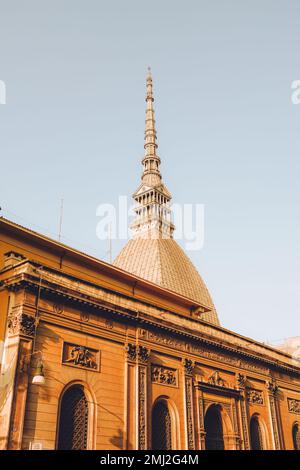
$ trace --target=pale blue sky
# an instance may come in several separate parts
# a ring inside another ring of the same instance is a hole
[[[148,64],[152,66],[155,90],[158,137],[163,176],[175,203],[205,203],[205,245],[202,251],[188,253],[207,283],[224,326],[260,340],[276,340],[300,334],[299,173],[299,144],[300,105],[291,104],[291,82],[300,78],[299,48],[300,42],[300,1],[174,1],[114,0],[31,1],[0,0],[0,77],[7,85],[7,105],[0,105],[0,142],[1,172],[0,203],[7,217],[47,234],[58,234],[60,197],[65,199],[63,241],[105,259],[107,245],[96,238],[96,206],[103,202],[116,203],[119,194],[131,195],[139,183],[143,150],[145,75]],[[112,247],[115,256],[124,242],[116,243]]]

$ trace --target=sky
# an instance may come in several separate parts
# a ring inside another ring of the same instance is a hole
[[[55,238],[58,236],[61,198],[64,202],[61,239],[65,243],[103,259],[108,260],[108,242],[99,240],[96,235],[96,208],[103,203],[117,204],[119,195],[131,195],[140,183],[145,111],[145,81],[147,66],[151,65],[154,83],[156,121],[163,179],[177,204],[205,204],[204,244],[202,250],[187,252],[209,288],[223,326],[246,336],[263,341],[277,343],[286,338],[300,334],[300,216],[299,154],[300,105],[291,103],[292,82],[300,79],[299,45],[300,41],[300,4],[298,0],[280,1],[195,0],[191,1],[100,0],[0,1],[0,79],[6,84],[6,104],[0,104],[0,206],[5,217]],[[125,241],[115,239],[112,244],[113,257],[117,255]]]

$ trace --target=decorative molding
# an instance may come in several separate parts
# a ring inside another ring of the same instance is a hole
[[[246,391],[246,395],[248,403],[253,404],[264,405],[264,401],[263,392],[259,390],[253,389],[247,389]]]
[[[114,326],[113,321],[106,319],[104,323],[104,324],[107,329],[113,329]]]
[[[8,320],[8,329],[9,335],[23,335],[31,337],[35,335],[36,326],[36,322],[35,317],[21,312],[20,310],[9,315]]]
[[[270,367],[299,376],[299,368],[287,364],[279,361],[274,362],[270,357],[263,357],[260,351],[250,350],[245,343],[238,350],[234,344],[222,342],[221,333],[217,339],[212,337],[209,331],[206,336],[201,332],[194,332],[178,325],[170,326],[170,324],[160,324],[152,315],[152,319],[146,312],[139,311],[139,316],[133,307],[125,308],[115,303],[103,301],[102,295],[107,291],[94,285],[87,286],[84,282],[72,279],[64,273],[64,275],[56,269],[44,267],[44,273],[47,272],[47,293],[62,296],[67,300],[78,303],[82,303],[82,299],[84,299],[85,304],[97,309],[109,311],[119,316],[129,318],[138,323],[146,324],[151,328],[155,328],[166,331],[171,335],[179,335],[186,338],[185,341],[178,341],[176,338],[168,339],[162,334],[158,342],[153,333],[147,332],[148,340],[161,343],[167,346],[197,354],[197,355],[221,362],[225,362],[234,366],[254,371],[263,374],[269,373]],[[24,271],[12,276],[3,282],[3,286],[10,290],[16,290],[27,287],[36,289],[38,285],[37,280],[33,277],[37,263],[27,261],[21,266]],[[119,294],[115,294],[115,298],[120,297]],[[68,281],[68,287],[66,287],[66,278]],[[29,273],[29,266],[33,270]],[[204,325],[205,329],[209,329],[207,325]],[[40,287],[44,291],[44,285]],[[22,273],[22,278],[18,275]],[[199,347],[199,343],[204,345]]]
[[[66,342],[64,342],[63,345],[62,360],[62,364],[71,366],[95,371],[99,371],[100,365],[100,359],[99,361],[100,352],[101,351],[89,348],[84,346]]]
[[[57,314],[61,314],[60,315],[64,313],[64,309],[62,305],[56,303],[54,304],[53,305],[53,312]]]
[[[287,398],[288,406],[288,411],[292,413],[299,414],[300,414],[300,400],[293,399],[291,398]]]
[[[89,313],[82,311],[80,313],[80,320],[83,322],[89,322],[90,318],[90,317]]]
[[[196,385],[196,387],[200,390],[201,390],[207,394],[223,396],[224,397],[235,397],[236,399],[240,399],[241,395],[241,391],[235,388],[231,388],[224,386],[213,385],[203,381],[198,381]]]
[[[125,349],[127,360],[131,361],[135,361],[136,359],[136,345],[131,343],[128,343],[125,347]]]
[[[183,343],[183,342],[159,333],[154,333],[151,331],[147,331],[147,339],[152,342],[161,344],[166,346],[176,348],[174,349],[186,350],[185,343]]]
[[[154,364],[151,364],[151,377],[152,383],[176,387],[178,387],[178,371],[175,369],[170,368]]]

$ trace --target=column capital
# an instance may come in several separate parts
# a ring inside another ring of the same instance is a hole
[[[246,383],[247,379],[246,375],[239,373],[236,376],[236,380],[238,388],[242,390],[244,390],[246,386]]]
[[[8,317],[8,321],[7,325],[9,337],[10,336],[18,335],[32,338],[35,334],[37,323],[36,318],[33,316],[23,312],[23,310],[18,308],[16,311],[12,311]]]
[[[148,348],[139,345],[138,348],[138,360],[140,363],[147,364],[150,357],[150,351]]]
[[[184,371],[186,375],[192,375],[195,367],[195,361],[192,360],[188,358],[184,358],[183,362],[184,370]]]
[[[128,361],[135,362],[136,358],[136,345],[131,343],[127,343],[125,346],[125,350],[127,359]]]
[[[278,387],[276,383],[273,378],[269,381],[266,381],[266,386],[269,394],[271,394],[275,396],[277,393],[279,388]]]

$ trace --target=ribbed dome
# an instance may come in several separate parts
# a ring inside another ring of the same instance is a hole
[[[205,306],[211,309],[211,311],[203,314],[202,319],[211,323],[219,325],[217,313],[207,288],[193,264],[175,240],[171,238],[165,239],[149,239],[138,238],[129,240],[114,262],[114,265],[140,277],[145,279],[200,303]]]
[[[133,195],[136,204],[135,209],[136,216],[132,225],[133,237],[125,246],[115,260],[114,265],[140,277],[188,298],[211,310],[202,314],[201,319],[219,325],[218,317],[213,303],[205,284],[192,263],[173,238],[174,226],[172,220],[172,212],[170,207],[171,195],[163,182],[160,171],[160,159],[156,151],[158,147],[157,143],[153,104],[154,100],[152,86],[152,76],[149,70],[146,83],[146,111],[144,148],[145,152],[142,162],[143,168],[141,183]]]

